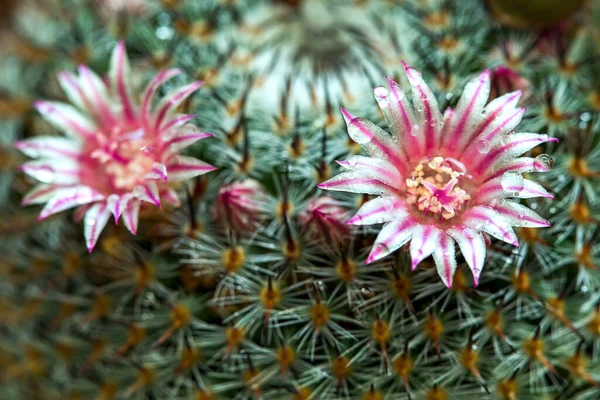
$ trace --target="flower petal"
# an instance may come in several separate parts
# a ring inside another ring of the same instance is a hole
[[[47,121],[60,130],[74,137],[90,137],[94,135],[96,130],[95,124],[89,119],[81,114],[77,109],[70,105],[55,102],[37,101],[33,105]]]
[[[390,186],[396,187],[399,189],[402,182],[402,176],[394,166],[385,160],[376,158],[361,156],[350,156],[347,160],[341,161],[336,161],[338,164],[346,169],[353,171],[366,177],[375,177],[380,178],[380,180]]]
[[[103,200],[104,196],[90,187],[84,186],[77,186],[66,188],[56,191],[53,197],[48,202],[42,210],[38,219],[41,220],[51,215],[73,207],[74,207]]]
[[[457,266],[454,241],[451,237],[446,234],[442,234],[440,238],[439,245],[433,253],[434,262],[435,262],[438,273],[445,285],[449,288],[452,286],[453,278]]]
[[[424,148],[425,154],[432,155],[436,152],[440,144],[441,125],[443,121],[437,100],[428,85],[424,81],[420,72],[411,67],[403,61],[403,65],[408,79],[412,89],[413,104],[417,115],[416,119],[422,130],[424,136],[418,135],[422,142],[419,147]]]
[[[54,159],[47,159],[35,160],[24,163],[19,168],[24,172],[33,178],[43,183],[49,183],[65,185],[71,185],[79,182],[79,165],[75,160],[68,158],[56,158]]]
[[[175,161],[167,165],[167,170],[168,176],[171,181],[180,181],[184,180],[207,173],[216,169],[217,168],[213,166],[195,158],[186,156],[179,156]]]
[[[355,171],[348,171],[337,175],[324,182],[318,184],[318,188],[329,190],[378,195],[393,195],[397,193],[397,189],[390,186],[380,178]]]
[[[492,207],[513,226],[520,227],[534,228],[549,227],[550,223],[528,207],[522,205],[512,201],[503,200]]]
[[[518,239],[513,229],[503,217],[496,211],[492,208],[487,206],[475,206],[463,214],[463,218],[464,224],[471,228],[488,233],[500,240],[504,241],[517,247],[519,246]]]
[[[86,109],[89,113],[95,115],[101,126],[112,126],[117,123],[115,116],[110,108],[110,102],[106,86],[102,80],[86,66],[82,65],[79,68],[80,77],[82,81],[79,86],[82,92],[82,96],[86,103]]]
[[[356,117],[342,107],[341,109],[342,114],[347,125],[348,135],[368,153],[372,156],[383,159],[387,161],[398,169],[402,173],[406,173],[408,167],[405,160],[401,158],[398,149],[398,144],[394,142],[389,134],[372,122],[364,118]]]
[[[452,121],[451,125],[444,131],[444,147],[452,151],[457,148],[462,148],[467,144],[466,140],[468,140],[469,134],[473,129],[475,124],[480,120],[483,109],[488,99],[490,91],[490,74],[487,69],[481,74],[467,83],[458,103],[455,109],[456,118]]]
[[[55,193],[57,191],[65,188],[66,187],[61,185],[47,184],[40,184],[27,193],[22,200],[21,205],[24,206],[34,204],[39,204],[44,203],[52,197]]]
[[[86,213],[84,219],[84,234],[88,251],[91,253],[97,241],[100,234],[106,225],[111,214],[106,204],[104,203],[99,203],[92,206]]]
[[[111,86],[113,93],[119,97],[122,108],[122,116],[127,120],[133,120],[135,117],[135,111],[131,95],[130,80],[131,75],[128,58],[126,52],[125,43],[121,40],[115,48],[112,54],[109,75]]]
[[[157,107],[154,122],[154,127],[157,131],[161,130],[162,126],[169,114],[173,112],[178,106],[203,85],[203,82],[195,81],[168,94],[166,96]]]
[[[440,242],[440,237],[445,234],[432,226],[426,225],[418,225],[414,228],[410,246],[410,251],[412,262],[412,270],[415,270],[419,263],[430,255],[431,255]]]
[[[141,205],[141,201],[136,198],[129,198],[126,202],[122,204],[123,214],[123,220],[127,228],[131,233],[135,235],[137,231],[139,210]]]
[[[165,143],[164,146],[172,151],[178,151],[187,147],[191,145],[200,140],[211,137],[215,136],[211,133],[199,131],[197,127],[193,125],[184,125],[179,131],[177,135]]]
[[[499,143],[490,152],[480,157],[474,157],[478,162],[471,161],[472,168],[471,171],[474,174],[484,174],[486,170],[490,170],[501,164],[504,160],[512,159],[520,155],[542,143],[551,142],[557,142],[558,140],[545,134],[521,133],[502,136]]]
[[[391,221],[399,216],[406,216],[407,214],[404,203],[394,196],[385,196],[370,200],[363,204],[356,214],[351,219],[347,221],[347,224],[354,225],[367,225],[378,224]]]
[[[484,264],[486,252],[486,247],[485,240],[481,232],[474,229],[463,226],[457,226],[450,229],[447,233],[457,242],[465,260],[472,272],[475,288],[478,284],[479,278]]]
[[[156,182],[151,181],[143,185],[136,187],[134,191],[135,196],[139,199],[153,204],[159,207],[161,207],[159,191]]]
[[[554,200],[554,196],[551,194],[544,188],[539,184],[528,179],[524,179],[524,185],[523,189],[519,191],[516,197],[523,198],[531,198],[542,197]]]
[[[27,156],[34,158],[45,157],[55,157],[59,158],[62,157],[75,158],[79,155],[81,148],[81,144],[73,140],[67,138],[47,136],[40,136],[17,142],[13,145]]]
[[[406,216],[395,219],[383,226],[376,239],[373,247],[366,261],[366,265],[382,258],[401,247],[410,240],[414,228],[417,224],[410,216]]]
[[[182,73],[180,69],[175,68],[175,69],[164,70],[158,73],[154,78],[148,85],[145,90],[142,98],[141,115],[143,121],[151,121],[151,109],[154,99],[156,92],[165,82]]]

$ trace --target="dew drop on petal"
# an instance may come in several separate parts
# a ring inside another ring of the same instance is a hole
[[[547,172],[551,170],[553,166],[554,162],[552,157],[547,154],[541,154],[537,156],[536,156],[534,160],[533,165],[536,171],[541,172]]]
[[[348,133],[352,140],[359,144],[366,144],[370,142],[374,136],[369,132],[368,128],[363,121],[359,119],[355,119],[353,124],[348,125]]]
[[[491,146],[490,142],[489,142],[485,140],[479,140],[476,144],[476,148],[478,152],[482,154],[486,154],[490,152]]]
[[[417,136],[420,130],[420,125],[416,124],[414,124],[411,129],[411,133],[410,131],[411,136]]]
[[[383,206],[386,211],[392,211],[394,207],[394,203],[389,199],[384,199],[383,202]]]
[[[513,193],[517,194],[523,190],[524,186],[524,179],[520,172],[512,171],[508,171],[503,174],[500,182],[502,187],[506,192]]]

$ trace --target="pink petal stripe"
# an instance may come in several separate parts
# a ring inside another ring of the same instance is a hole
[[[412,218],[407,216],[408,217],[402,217],[389,222],[382,228],[377,237],[374,245],[365,263],[368,264],[374,261],[381,259],[402,246],[411,238],[413,230],[417,223]]]
[[[471,228],[488,233],[500,240],[504,241],[517,247],[519,247],[518,239],[513,229],[501,215],[491,207],[479,205],[472,208],[463,214],[463,218],[464,224]]]
[[[179,156],[176,161],[166,166],[169,178],[172,181],[179,181],[188,179],[200,175],[210,172],[216,169],[216,167],[192,157],[184,156]]]
[[[502,135],[506,135],[516,127],[520,122],[524,113],[525,109],[518,109],[507,117],[498,120],[498,124],[494,129],[489,132],[485,132],[481,135],[469,143],[463,153],[463,158],[467,160],[472,160],[471,164],[476,165],[478,160],[484,157],[484,153],[478,150],[482,143],[487,143],[491,145]]]
[[[100,234],[106,225],[111,214],[106,204],[102,203],[98,203],[91,207],[86,213],[84,219],[84,234],[86,241],[86,245],[89,253],[91,253],[98,239]]]
[[[394,143],[391,136],[372,122],[364,118],[356,117],[342,107],[341,109],[342,114],[347,126],[349,136],[372,156],[377,156],[388,161],[398,169],[402,173],[406,173],[407,167],[405,160],[401,159],[397,151],[398,145]]]
[[[410,134],[415,124],[415,117],[412,109],[409,104],[405,93],[400,86],[388,76],[387,77],[391,98],[389,103],[391,116],[396,123],[396,132],[392,132],[406,145],[401,148],[407,159],[415,155],[410,153],[410,149],[414,149],[418,148],[418,141],[415,135]]]
[[[171,188],[167,188],[166,190],[162,191],[161,192],[161,198],[164,198],[167,202],[168,203],[175,207],[179,207],[181,205],[178,194],[175,190]]]
[[[411,270],[415,270],[418,264],[427,257],[432,254],[438,244],[439,244],[441,235],[446,235],[433,226],[423,225],[419,225],[414,228],[410,246],[410,251],[412,262]]]
[[[80,145],[74,141],[66,138],[46,136],[41,136],[17,142],[13,145],[27,156],[36,158],[39,157],[66,157],[75,158],[79,156],[80,152]]]
[[[419,148],[424,148],[425,154],[431,155],[439,148],[440,142],[440,125],[442,121],[442,116],[440,112],[437,100],[429,87],[424,81],[420,72],[409,66],[406,62],[402,61],[408,80],[412,87],[413,101],[414,108],[420,116],[419,123],[424,130],[424,141],[419,139]]]
[[[46,120],[58,128],[64,130],[69,133],[85,137],[90,137],[94,135],[95,128],[92,122],[83,116],[73,107],[69,105],[57,103],[53,103],[44,101],[35,101],[34,106],[42,115]]]
[[[481,272],[484,264],[486,252],[486,247],[485,240],[482,234],[474,229],[463,226],[457,226],[450,229],[447,233],[457,242],[465,260],[472,272],[475,287],[478,285]]]
[[[174,138],[163,144],[164,148],[171,147],[178,150],[185,148],[191,145],[200,140],[211,137],[214,137],[214,134],[206,132],[199,132],[198,132],[181,135]]]
[[[522,205],[511,201],[504,201],[496,203],[493,208],[509,222],[512,226],[534,228],[549,227],[550,223],[528,207]]]
[[[81,205],[103,200],[105,196],[88,187],[82,186],[76,186],[63,189],[55,192],[54,196],[50,199],[41,212],[38,219],[41,220],[46,218],[51,215],[70,208]]]
[[[112,84],[120,98],[121,103],[123,107],[123,117],[127,120],[135,120],[135,113],[130,94],[128,82],[125,80],[130,78],[129,73],[129,64],[126,52],[125,43],[121,40],[117,45],[113,52],[111,63],[111,78]]]
[[[440,236],[439,245],[434,251],[433,256],[437,269],[438,273],[442,280],[448,288],[451,288],[455,271],[457,266],[456,261],[454,240],[445,233]]]
[[[181,69],[174,69],[164,70],[158,73],[151,82],[147,86],[143,95],[143,99],[142,103],[141,110],[142,121],[146,122],[151,120],[151,108],[156,92],[160,86],[162,86],[165,82],[182,73]],[[144,127],[149,129],[149,126]]]
[[[178,127],[183,125],[190,121],[198,115],[196,114],[179,114],[172,119],[167,122],[161,127],[160,132],[161,135],[165,135],[171,128]]]
[[[155,181],[150,181],[145,184],[138,186],[134,191],[134,195],[139,199],[153,204],[159,207],[161,207],[160,197],[157,185]]]
[[[136,234],[138,225],[138,219],[139,211],[141,203],[139,199],[133,198],[129,200],[124,204],[123,218],[125,225],[130,232],[134,235]]]
[[[382,182],[400,189],[403,181],[402,176],[396,168],[386,160],[362,156],[351,156],[346,160],[342,161],[336,160],[336,163],[348,170],[355,171],[357,176],[384,178]]]
[[[318,187],[322,189],[340,191],[344,191],[354,193],[361,193],[377,195],[384,194],[389,194],[391,195],[397,193],[397,189],[389,186],[377,178],[358,177],[352,172],[346,172],[333,177],[327,181],[319,184]]]
[[[112,126],[117,123],[117,122],[108,104],[107,94],[105,90],[104,83],[91,71],[84,64],[78,67],[80,75],[86,83],[85,87],[90,91],[91,98],[88,97],[84,90],[84,97],[86,100],[86,104],[90,104],[90,108],[89,110],[98,116],[103,126]]]
[[[543,134],[543,135],[524,133],[517,134],[514,134],[507,137],[508,143],[494,148],[480,160],[480,162],[475,165],[472,171],[473,174],[480,174],[496,165],[503,160],[510,159],[520,155],[542,143],[551,142],[558,142],[558,139],[549,137],[548,135]]]
[[[530,157],[520,157],[512,160],[498,169],[494,169],[492,173],[488,176],[486,178],[487,181],[497,178],[501,176],[506,172],[511,171],[521,173],[527,173],[535,171],[534,164],[534,158]]]
[[[44,203],[54,195],[57,190],[63,189],[67,186],[60,185],[46,184],[37,185],[37,186],[26,194],[22,200],[21,205],[25,206],[33,204],[37,204]]]
[[[70,163],[64,162],[71,159],[66,159],[61,162],[52,162],[52,160],[44,159],[40,159],[27,162],[21,165],[18,169],[35,179],[43,183],[50,183],[66,185],[74,184],[79,182],[79,176],[80,172],[77,168],[77,164],[73,162]]]
[[[82,89],[79,84],[78,80],[75,75],[69,72],[63,71],[58,74],[59,83],[61,87],[66,94],[69,102],[77,106],[78,108],[90,111],[93,107],[86,97]]]
[[[392,196],[381,197],[370,200],[363,204],[357,212],[351,219],[347,221],[347,224],[352,225],[369,225],[387,222],[399,217],[407,215],[407,212],[404,203],[396,197]]]
[[[157,132],[160,131],[165,118],[169,113],[174,110],[188,97],[202,86],[204,82],[196,81],[179,89],[172,93],[168,94],[158,107],[156,112],[154,128]]]
[[[484,106],[489,96],[490,84],[490,71],[486,69],[483,73],[476,78],[468,82],[456,108],[456,114],[459,118],[455,125],[452,127],[452,131],[446,134],[445,139],[445,145],[454,150],[460,143],[462,146],[467,135],[465,130],[473,120],[479,117]]]
[[[539,184],[530,180],[524,179],[524,185],[523,189],[519,191],[517,197],[522,198],[531,198],[542,197],[554,200],[554,196],[551,194],[544,188]]]
[[[492,122],[495,122],[501,114],[506,112],[506,110],[512,110],[517,105],[522,93],[520,90],[515,92],[511,92],[493,100],[485,107],[484,112],[487,117],[480,123],[475,131],[467,138],[466,143],[471,143],[479,136],[485,132],[485,130],[492,126]]]

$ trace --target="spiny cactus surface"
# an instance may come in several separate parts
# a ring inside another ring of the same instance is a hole
[[[600,5],[599,1],[417,0],[28,0],[3,2],[0,11],[0,399],[321,400],[600,399]]]

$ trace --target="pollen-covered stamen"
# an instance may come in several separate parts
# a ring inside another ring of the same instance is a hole
[[[142,128],[124,132],[121,128],[114,128],[110,135],[105,135],[99,131],[96,135],[98,148],[91,152],[88,160],[89,168],[95,170],[94,182],[89,182],[90,186],[95,187],[102,183],[98,179],[98,175],[102,173],[97,168],[103,169],[107,180],[106,184],[112,189],[125,192],[131,191],[138,185],[143,183],[148,178],[148,174],[152,174],[153,178],[166,180],[167,175],[164,167],[160,168],[156,164],[158,149],[153,146],[153,141],[144,138],[145,134]]]
[[[421,211],[440,215],[445,219],[449,219],[455,216],[461,209],[464,203],[470,200],[471,196],[463,189],[459,185],[460,181],[465,179],[465,170],[463,165],[458,161],[441,157],[435,157],[431,159],[423,161],[413,169],[411,177],[406,179],[406,187],[407,203],[413,205]]]

